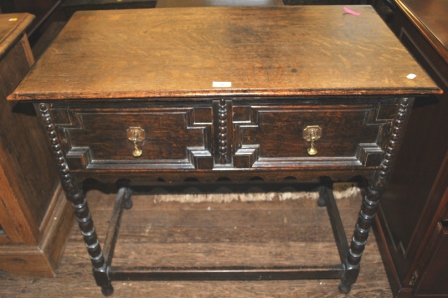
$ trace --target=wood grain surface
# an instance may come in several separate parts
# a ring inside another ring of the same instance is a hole
[[[291,7],[208,7],[77,12],[10,99],[29,100],[47,99],[176,97],[217,95],[327,95],[432,94],[441,92],[409,54],[370,6],[349,6],[353,10],[360,12],[359,16],[346,13],[342,6],[295,6]],[[213,82],[231,82],[231,88],[212,87]],[[409,73],[418,75],[413,80],[406,78]]]

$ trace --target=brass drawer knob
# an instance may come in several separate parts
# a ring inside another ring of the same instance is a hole
[[[319,139],[321,137],[322,133],[322,129],[317,125],[311,125],[313,126],[308,126],[304,129],[303,134],[303,138],[307,141],[311,142],[310,146],[311,147],[307,149],[308,155],[312,156],[316,155],[318,152],[316,148],[315,147],[315,141]]]
[[[140,127],[129,127],[127,130],[127,134],[128,140],[132,141],[134,144],[134,149],[132,153],[134,157],[140,157],[143,153],[141,149],[138,148],[138,142],[142,142],[144,140],[145,136],[145,130]]]

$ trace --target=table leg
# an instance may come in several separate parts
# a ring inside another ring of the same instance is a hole
[[[131,197],[132,193],[132,191],[129,186],[130,181],[126,179],[121,179],[116,182],[116,186],[119,190],[123,188],[123,204],[122,208],[127,210],[132,209],[133,205],[133,202]]]
[[[368,235],[371,229],[379,200],[382,191],[374,190],[369,185],[366,189],[366,193],[364,196],[363,201],[350,246],[347,258],[344,264],[345,268],[345,273],[339,285],[339,292],[347,294],[351,289],[351,285],[356,282],[360,269],[360,261],[367,241]]]
[[[355,229],[354,233],[345,265],[345,274],[341,281],[339,288],[340,292],[347,293],[351,290],[351,285],[355,282],[359,274],[361,257],[368,237],[369,232],[373,223],[378,203],[381,196],[381,190],[385,188],[389,181],[394,158],[397,153],[403,138],[404,129],[409,118],[413,103],[415,98],[401,98],[398,107],[398,112],[393,124],[391,131],[391,136],[385,152],[386,153],[383,161],[381,170],[377,172],[372,184],[366,187],[366,192]]]
[[[113,288],[107,272],[108,268],[97,236],[93,222],[84,193],[81,186],[77,184],[74,176],[70,173],[69,168],[61,148],[61,145],[56,133],[51,114],[49,112],[49,105],[42,103],[37,105],[42,117],[45,128],[52,147],[54,157],[58,166],[58,173],[62,187],[65,192],[67,198],[72,204],[77,221],[90,257],[93,268],[93,272],[97,285],[101,287],[103,295],[110,296],[113,292]]]
[[[79,227],[83,236],[84,241],[88,251],[93,268],[93,272],[97,285],[102,288],[102,293],[107,296],[113,294],[113,288],[107,274],[107,267],[95,229],[84,193],[82,189],[80,189],[72,194],[67,194],[68,198],[72,203]]]
[[[321,186],[319,189],[319,196],[317,200],[317,205],[320,207],[325,207],[326,205],[325,196],[324,198],[325,194],[326,188],[325,186]]]

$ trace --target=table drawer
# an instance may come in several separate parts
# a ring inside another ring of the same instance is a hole
[[[337,168],[357,167],[362,166],[374,167],[379,166],[384,156],[385,148],[390,137],[391,125],[398,106],[394,104],[372,105],[345,105],[340,104],[328,106],[323,105],[315,106],[310,105],[294,106],[233,106],[235,132],[234,143],[236,150],[234,158],[234,165],[239,168],[282,167],[317,167],[321,166]],[[319,136],[314,142],[315,152],[309,152],[311,144],[309,131],[316,128],[319,130]]]
[[[390,100],[385,103],[377,100],[360,104],[347,104],[347,101],[337,101],[331,105],[317,105],[317,100],[302,104],[295,99],[280,105],[268,100],[261,105],[254,104],[253,100],[221,99],[199,101],[194,104],[187,104],[130,106],[123,108],[112,106],[106,107],[99,105],[95,108],[52,108],[56,126],[69,168],[74,171],[112,168],[125,170],[144,169],[197,169],[214,170],[276,168],[306,169],[311,167],[315,168],[350,169],[356,167],[378,167],[384,157],[384,151],[390,136],[391,125],[397,110],[397,104]],[[308,127],[317,128],[319,136],[311,147],[310,135],[303,131]],[[308,152],[312,146],[315,150],[315,155]],[[131,130],[136,131],[134,143]]]
[[[153,108],[139,107],[141,108],[124,108],[74,109],[53,109],[60,138],[65,151],[67,163],[71,170],[96,169],[111,167],[118,169],[144,169],[165,168],[188,169],[213,167],[210,146],[211,107],[173,107],[169,109],[161,107]],[[131,128],[139,128],[141,136],[135,145],[127,131]],[[141,152],[141,156],[133,156],[136,146]]]

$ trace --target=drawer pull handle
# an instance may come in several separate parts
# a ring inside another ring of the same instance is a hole
[[[129,127],[127,130],[127,134],[128,140],[132,141],[134,145],[134,149],[132,153],[134,157],[140,157],[142,154],[142,150],[138,148],[138,142],[142,142],[143,141],[145,137],[145,130],[139,127]]]
[[[319,126],[315,125],[311,125],[313,126],[308,126],[304,129],[303,134],[303,138],[307,141],[311,142],[310,148],[307,149],[308,155],[312,156],[316,155],[318,152],[314,145],[315,141],[319,139],[320,138],[322,134],[322,130]]]
[[[138,148],[137,142],[135,138],[134,140],[134,147],[133,156],[136,157],[140,157],[142,154],[142,150]]]

